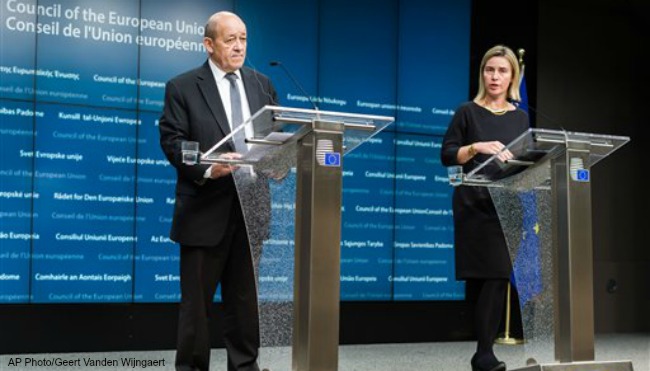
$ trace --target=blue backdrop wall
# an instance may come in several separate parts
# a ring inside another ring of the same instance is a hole
[[[470,1],[326,0],[238,1],[102,0],[2,0],[0,61],[0,303],[131,303],[176,302],[179,298],[178,275],[178,247],[167,237],[172,214],[174,173],[159,150],[157,122],[161,111],[165,82],[174,75],[204,63],[206,55],[201,42],[207,16],[219,10],[233,10],[247,22],[249,37],[247,64],[272,77],[284,106],[311,108],[311,103],[281,69],[268,66],[271,60],[282,61],[321,109],[393,116],[396,122],[368,143],[346,156],[343,198],[341,299],[351,301],[387,301],[458,300],[464,297],[463,284],[454,280],[450,190],[438,157],[441,137],[457,105],[468,98],[470,51]]]

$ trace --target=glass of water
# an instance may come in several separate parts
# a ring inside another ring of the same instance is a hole
[[[447,168],[448,172],[448,176],[450,185],[455,186],[461,185],[463,181],[463,167],[461,166],[450,166]]]
[[[199,143],[192,141],[184,141],[181,143],[182,149],[181,147],[182,153],[182,162],[187,165],[194,165],[198,163],[199,147]]]

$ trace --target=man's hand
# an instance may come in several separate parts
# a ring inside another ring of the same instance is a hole
[[[267,169],[262,171],[262,174],[276,181],[280,181],[287,177],[288,173],[289,175],[290,168],[275,168],[271,169]]]
[[[229,175],[239,167],[235,165],[216,163],[211,165],[210,170],[210,178],[213,179]],[[241,154],[233,152],[229,153],[225,153],[219,156],[219,158],[229,160],[234,160],[239,159],[243,156]]]

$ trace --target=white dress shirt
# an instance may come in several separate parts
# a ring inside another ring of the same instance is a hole
[[[230,81],[225,77],[227,73],[219,68],[210,58],[208,62],[216,83],[222,103],[226,113],[231,131],[233,130],[232,115],[232,110],[230,96]],[[240,70],[233,71],[237,76],[236,82],[237,82],[241,100],[242,116],[245,123],[250,118],[251,114]],[[254,134],[252,125],[246,125],[244,129],[246,138],[252,138]],[[211,178],[211,167],[206,170],[204,174],[204,178]],[[249,171],[253,174],[252,167]],[[249,144],[246,145],[250,148]]]
[[[227,73],[222,70],[209,58],[209,64],[217,85],[224,109],[228,118],[231,130],[233,130],[231,106],[230,93],[230,81],[225,77]],[[251,114],[240,70],[233,71],[237,76],[237,82],[241,98],[242,116],[245,123],[250,118]],[[252,125],[247,125],[245,128],[245,134],[247,138],[252,138],[254,134]]]

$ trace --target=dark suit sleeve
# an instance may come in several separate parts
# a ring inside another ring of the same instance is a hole
[[[464,109],[461,107],[454,115],[445,135],[443,141],[441,151],[441,161],[444,166],[450,166],[459,165],[457,157],[459,149],[465,144],[466,138],[466,134],[467,118]]]
[[[205,172],[210,165],[201,165],[189,166],[182,163],[181,150],[181,143],[190,139],[189,124],[188,105],[182,91],[180,90],[173,79],[167,83],[165,93],[165,101],[163,113],[159,121],[160,144],[165,155],[168,160],[176,169],[179,175],[194,181],[201,181]]]

